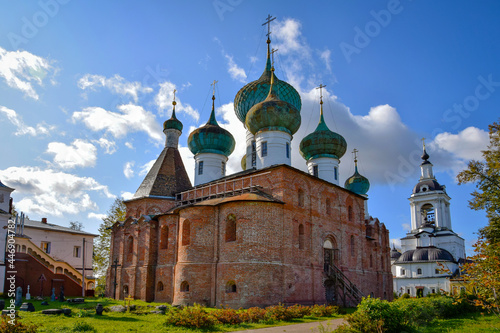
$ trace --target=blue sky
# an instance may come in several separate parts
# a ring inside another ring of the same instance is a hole
[[[314,1],[310,2],[229,0],[199,1],[95,1],[41,0],[37,1],[0,1],[0,154],[0,181],[16,189],[13,195],[17,208],[36,221],[45,216],[52,222],[68,226],[70,221],[82,221],[86,231],[94,232],[116,196],[131,197],[163,147],[164,138],[160,125],[171,115],[172,89],[177,88],[177,117],[185,124],[179,147],[189,175],[193,177],[193,156],[186,147],[189,132],[207,121],[210,111],[211,81],[218,80],[216,98],[217,118],[236,138],[237,146],[228,163],[228,173],[237,172],[244,149],[243,126],[235,117],[232,104],[237,91],[245,84],[258,78],[264,69],[266,28],[262,25],[268,14],[278,17],[271,25],[272,47],[277,48],[276,75],[294,85],[302,97],[302,124],[293,141],[293,166],[305,170],[305,162],[297,151],[300,140],[314,129],[318,121],[319,95],[315,87],[325,83],[325,117],[330,128],[346,137],[349,152],[358,148],[360,171],[371,180],[369,211],[389,228],[392,240],[403,237],[410,222],[408,198],[419,177],[421,138],[425,136],[438,181],[446,186],[451,197],[452,223],[455,231],[465,238],[469,247],[476,237],[474,232],[487,223],[484,213],[472,211],[466,206],[474,185],[458,186],[454,177],[470,158],[481,158],[479,151],[488,145],[487,125],[498,119],[497,107],[500,103],[500,4],[495,1]],[[341,182],[351,175],[354,168],[351,153],[341,158]]]

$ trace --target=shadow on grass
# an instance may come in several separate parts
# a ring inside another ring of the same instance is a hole
[[[102,315],[103,316],[95,316],[91,317],[92,319],[97,320],[112,321],[131,322],[135,322],[140,321],[140,320],[136,318],[124,317],[118,317]]]

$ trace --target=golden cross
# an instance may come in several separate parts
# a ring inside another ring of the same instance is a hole
[[[423,148],[425,149],[425,138],[420,139],[422,140],[423,144]]]
[[[272,61],[272,66],[274,66],[274,53],[278,51],[278,49],[274,49],[274,47],[271,51]]]
[[[173,99],[175,102],[175,95],[177,90],[175,89],[174,88],[173,95]]]
[[[315,89],[320,89],[320,100],[322,100],[322,96],[323,98],[322,93],[322,88],[326,87],[326,85],[320,84],[320,86]]]
[[[213,96],[215,96],[215,87],[216,83],[218,83],[217,79],[216,81],[215,79],[211,85],[212,87],[213,85]]]
[[[274,19],[275,21],[276,17],[273,17],[269,14],[267,18],[265,23],[264,23],[261,25],[266,25],[267,23],[268,27],[268,35],[267,33],[268,38],[268,40],[271,33],[270,28],[270,24]]]

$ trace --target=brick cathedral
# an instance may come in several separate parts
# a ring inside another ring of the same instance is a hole
[[[110,264],[107,275],[106,291],[108,296],[122,299],[130,295],[137,299],[186,305],[196,303],[212,306],[229,306],[234,308],[278,304],[308,304],[327,303],[349,305],[357,304],[363,296],[370,295],[386,299],[392,299],[393,285],[390,262],[389,233],[384,224],[369,216],[367,209],[369,181],[359,173],[356,165],[354,174],[345,181],[344,187],[339,185],[339,163],[347,148],[346,139],[328,128],[323,116],[323,103],[320,97],[319,123],[316,130],[303,138],[300,144],[300,152],[308,167],[307,173],[291,166],[291,140],[301,123],[301,99],[297,91],[288,83],[277,78],[271,60],[270,41],[268,37],[266,67],[260,78],[246,85],[236,94],[234,105],[236,114],[246,128],[246,152],[241,163],[243,171],[226,176],[226,163],[235,146],[234,136],[217,124],[213,101],[211,116],[206,124],[189,134],[188,145],[195,158],[195,185],[191,184],[178,149],[178,140],[184,126],[175,116],[175,98],[171,118],[164,122],[165,147],[133,197],[126,202],[127,218],[112,226]]]

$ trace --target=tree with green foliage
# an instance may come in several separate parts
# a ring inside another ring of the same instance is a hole
[[[102,219],[103,221],[100,225],[98,231],[99,231],[99,235],[94,243],[94,258],[93,260],[94,268],[97,278],[96,294],[98,295],[104,292],[105,286],[107,269],[109,264],[111,233],[110,227],[116,222],[125,220],[126,214],[126,207],[122,199],[118,198],[113,202],[111,207],[108,211],[107,216]]]
[[[485,210],[489,221],[487,226],[479,230],[480,234],[490,243],[496,243],[500,242],[500,123],[495,122],[489,126],[489,136],[490,142],[487,150],[482,151],[484,161],[477,161],[473,160],[469,162],[467,168],[457,175],[458,184],[472,183],[476,183],[477,190],[472,193],[473,198],[469,202],[469,206],[475,210]]]

